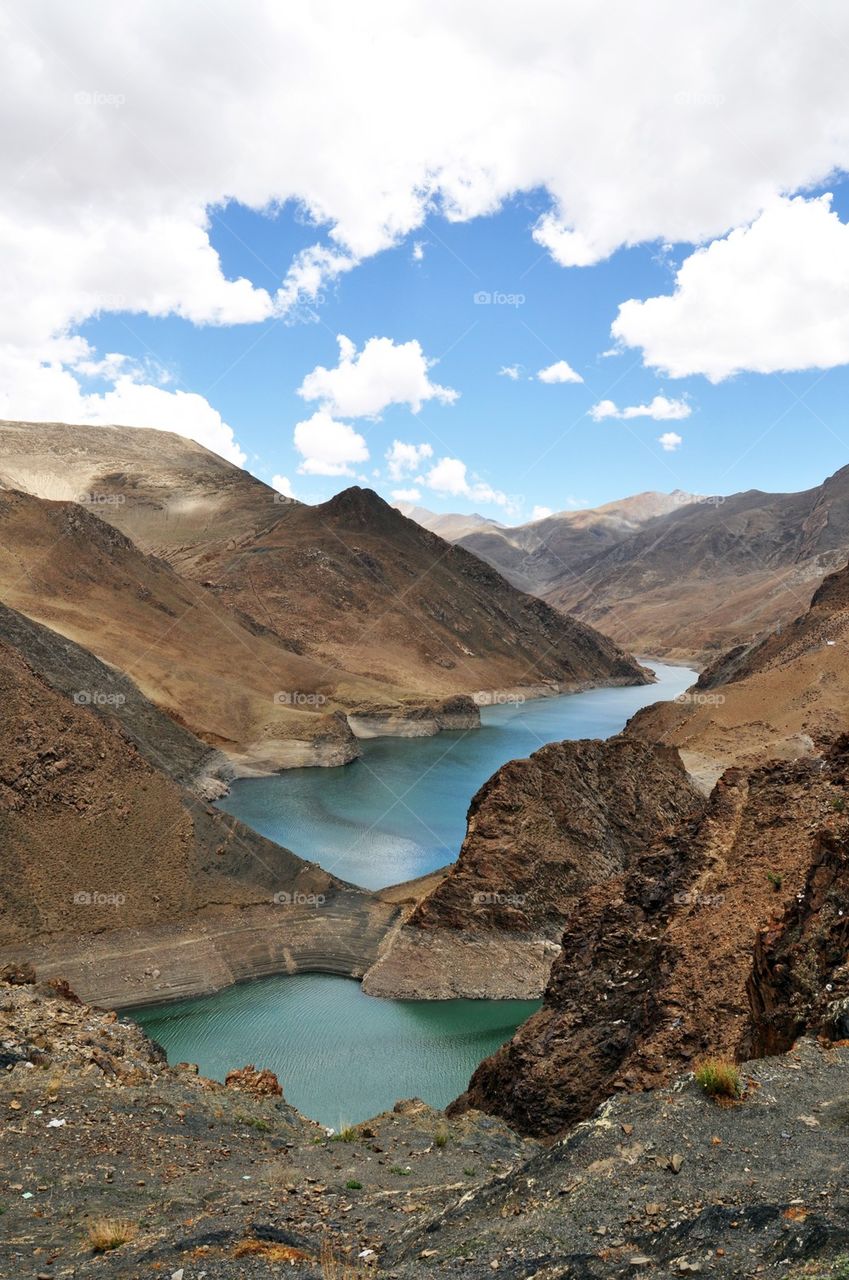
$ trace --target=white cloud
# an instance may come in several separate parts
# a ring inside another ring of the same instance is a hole
[[[504,376],[514,381],[519,379],[520,375],[520,365],[511,365],[509,366],[502,366],[499,370],[499,376]]]
[[[136,380],[134,373],[119,373],[120,368],[131,363],[112,355],[104,360],[101,376],[107,376],[112,385],[102,392],[86,393],[67,365],[80,359],[92,368],[98,363],[89,358],[84,344],[77,347],[77,355],[66,342],[45,346],[43,355],[55,354],[56,358],[45,364],[7,347],[0,349],[0,417],[14,420],[61,421],[79,424],[154,427],[188,437],[242,467],[247,456],[235,440],[233,430],[203,396],[186,390],[169,390]]]
[[[553,511],[551,508],[543,505],[535,505],[532,510],[531,517],[532,522],[544,519],[552,515]]]
[[[425,460],[431,458],[433,454],[432,446],[426,442],[418,445],[395,440],[385,454],[390,478],[394,480],[399,480],[418,471]]]
[[[622,343],[643,348],[645,363],[677,377],[700,373],[715,383],[743,369],[763,373],[814,368],[826,369],[849,362],[849,228],[831,209],[831,196],[774,200],[758,219],[688,257],[677,271],[674,294],[623,303],[612,330]]]
[[[516,500],[475,477],[469,478],[467,465],[459,459],[444,456],[429,470],[424,478],[424,482],[430,488],[440,495],[466,498],[476,503],[498,505],[509,511],[515,511],[517,504]]]
[[[549,384],[564,383],[583,383],[583,378],[564,360],[560,360],[538,371],[537,378],[541,381]]]
[[[669,431],[658,437],[658,442],[665,451],[671,452],[677,450],[683,442],[681,436],[674,432]]]
[[[271,487],[287,497],[294,498],[293,489],[290,480],[285,476],[277,474],[271,478]]]
[[[430,381],[428,371],[433,362],[426,358],[417,339],[398,344],[387,338],[371,337],[359,353],[353,342],[344,335],[338,335],[339,363],[332,370],[319,365],[303,379],[297,393],[307,400],[318,400],[327,412],[354,417],[377,417],[392,404],[407,404],[414,414],[419,411],[423,402],[434,398],[443,403],[452,403],[458,396],[457,392]]]
[[[814,9],[785,0],[752,0],[729,17],[724,5],[681,6],[676,0],[569,5],[527,0],[519,39],[513,14],[480,6],[375,1],[372,22],[341,0],[313,6],[242,0],[237,23],[226,7],[155,0],[129,7],[98,0],[74,7],[58,0],[7,0],[0,16],[0,110],[16,124],[0,137],[0,341],[36,372],[52,349],[100,310],[180,316],[196,324],[254,323],[311,300],[360,261],[418,231],[434,211],[459,222],[492,213],[516,192],[546,190],[552,206],[536,227],[535,236],[561,262],[591,264],[622,246],[648,241],[704,243],[752,221],[781,194],[807,190],[833,172],[849,169],[849,84],[843,63],[849,36],[849,7],[837,0],[822,0]],[[798,339],[771,322],[757,341],[755,300],[698,354],[689,340],[698,306],[720,315],[690,259],[679,276],[678,311],[689,323],[677,339],[671,311],[634,302],[620,312],[622,339],[644,347],[647,361],[673,372],[699,367],[716,379],[738,367],[775,368],[843,359],[838,300],[824,287],[814,245],[806,245],[801,263],[764,255],[779,272],[771,287],[790,306],[793,279],[813,279],[829,307],[819,324],[826,347],[818,350],[816,307]],[[227,277],[209,234],[230,199],[269,217],[290,200],[316,228],[315,243],[297,255],[278,289]],[[173,420],[173,400],[148,403],[160,428]]]
[[[685,399],[670,399],[658,393],[648,404],[641,404],[620,409],[613,400],[605,399],[594,405],[589,412],[591,417],[596,421],[610,418],[624,420],[645,417],[657,420],[681,420],[689,417],[692,411],[690,404]]]
[[[400,488],[392,491],[392,496],[396,501],[418,503],[421,499],[421,491],[417,488]]]
[[[304,459],[298,469],[300,474],[332,476],[352,475],[352,464],[367,461],[369,454],[365,439],[348,424],[337,420],[324,410],[318,410],[308,419],[295,425],[293,441],[296,449]]]
[[[425,245],[423,241],[415,241],[412,248],[411,256],[414,261],[422,261],[424,257]]]

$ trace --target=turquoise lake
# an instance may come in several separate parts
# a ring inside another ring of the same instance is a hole
[[[648,660],[659,680],[652,686],[593,690],[585,693],[482,709],[483,728],[422,739],[377,739],[362,742],[363,758],[343,768],[291,770],[271,778],[238,781],[220,806],[264,834],[350,881],[374,888],[412,878],[455,860],[464,834],[466,809],[474,792],[505,761],[529,754],[549,741],[614,735],[642,705],[677,696],[695,680],[694,671]],[[250,1062],[276,1071],[288,1102],[331,1128],[356,1123],[392,1106],[398,1098],[415,1096],[442,1107],[461,1092],[478,1062],[496,1049],[537,1006],[521,1001],[384,1001],[364,996],[357,982],[322,974],[262,979],[206,997],[141,1011],[136,1018],[167,1050],[170,1061],[197,1061],[202,1073],[221,1080],[228,1069]]]

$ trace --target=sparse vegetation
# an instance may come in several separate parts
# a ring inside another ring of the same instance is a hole
[[[331,1140],[335,1142],[352,1143],[356,1141],[359,1135],[356,1129],[351,1126],[343,1126],[338,1133],[333,1135]]]
[[[362,1189],[362,1183],[355,1179],[349,1179],[345,1184],[347,1189],[352,1190],[357,1190]]]
[[[326,1241],[321,1247],[320,1262],[324,1280],[364,1280],[373,1274],[369,1270],[351,1264],[337,1255]]]
[[[246,1115],[240,1115],[236,1117],[238,1123],[251,1127],[260,1132],[265,1133],[271,1131],[272,1127],[268,1122],[263,1119]]]
[[[88,1241],[94,1253],[105,1253],[118,1248],[134,1239],[138,1232],[137,1224],[124,1219],[110,1218],[95,1219],[87,1228]]]
[[[399,1176],[408,1176],[411,1174],[411,1170],[408,1166],[407,1168],[397,1165],[390,1166],[390,1173]]]
[[[742,1093],[742,1080],[736,1064],[721,1059],[713,1058],[704,1061],[695,1069],[695,1079],[705,1093],[714,1098],[729,1099],[738,1099]]]
[[[476,1176],[476,1169],[471,1167],[465,1167],[463,1170],[464,1175],[468,1177],[472,1177]]]
[[[448,1142],[448,1134],[444,1131],[440,1131],[435,1135],[434,1144],[438,1149],[442,1149],[446,1147]]]
[[[833,809],[842,814],[846,808],[846,802],[844,797],[836,797],[833,802]]]
[[[767,878],[774,891],[776,892],[780,891],[783,885],[783,875],[773,872],[767,872]]]

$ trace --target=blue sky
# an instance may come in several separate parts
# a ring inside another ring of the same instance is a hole
[[[6,0],[0,17],[0,341],[0,417],[154,427],[183,433],[314,503],[350,483],[370,483],[386,496],[415,491],[434,510],[477,510],[508,521],[657,488],[707,493],[811,487],[848,461],[849,269],[849,96],[849,7],[840,1],[753,0],[733,13],[709,3],[525,0],[521,10],[474,1],[316,0],[315,5],[152,0],[132,8],[91,0],[80,11],[55,0]]]
[[[627,348],[611,356],[610,326],[622,301],[671,292],[675,269],[693,247],[652,245],[619,250],[608,260],[589,267],[559,267],[529,234],[546,201],[543,195],[513,199],[500,213],[458,224],[435,215],[397,247],[383,251],[323,289],[320,298],[289,316],[251,325],[198,327],[182,319],[119,314],[93,319],[81,330],[96,348],[154,360],[180,386],[201,393],[221,412],[249,457],[247,467],[264,480],[283,473],[303,501],[318,502],[362,476],[389,500],[398,484],[387,477],[383,455],[394,439],[431,443],[435,455],[460,456],[479,477],[516,500],[516,511],[422,489],[421,504],[437,511],[480,509],[509,523],[529,517],[535,505],[557,510],[576,505],[595,505],[647,489],[727,493],[753,488],[782,491],[809,488],[849,461],[849,374],[845,368],[774,374],[740,373],[716,385],[701,376],[668,379],[644,367],[640,352]],[[299,458],[292,444],[293,426],[309,414],[296,389],[311,368],[336,364],[336,334],[345,333],[360,348],[371,336],[389,337],[397,343],[417,339],[434,364],[432,378],[460,392],[455,404],[425,404],[417,415],[404,406],[389,406],[376,421],[358,422],[372,456],[348,478],[298,476]],[[210,237],[228,277],[244,276],[260,287],[274,288],[297,252],[314,241],[316,232],[289,206],[269,218],[232,203],[214,213]],[[693,411],[685,421],[659,422],[646,418],[594,421],[587,411],[607,397],[621,406],[646,404],[657,394],[687,400]],[[547,385],[532,375],[564,358],[585,382]],[[683,438],[671,453],[656,442],[670,428]],[[829,185],[845,218],[849,191]],[[480,293],[508,296],[512,301],[475,302]],[[518,380],[498,374],[502,367],[519,365]]]

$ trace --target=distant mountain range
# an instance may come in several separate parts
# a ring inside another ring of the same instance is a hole
[[[634,652],[707,662],[726,648],[749,644],[764,632],[791,621],[806,609],[812,594],[826,574],[844,565],[849,554],[849,470],[847,466],[815,488],[796,494],[771,494],[755,490],[728,496],[699,496],[676,491],[670,494],[645,493],[587,511],[564,512],[516,528],[482,525],[459,535],[458,543],[495,566],[515,585],[592,624]]]

